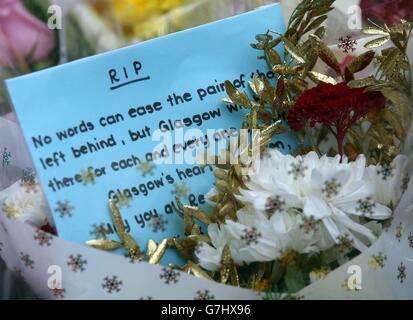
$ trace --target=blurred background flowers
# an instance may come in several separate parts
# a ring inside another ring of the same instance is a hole
[[[5,0],[0,3],[0,65],[10,65],[16,61],[24,61],[26,57],[28,62],[41,60],[47,58],[51,53],[55,46],[55,41],[53,32],[42,21],[31,14],[19,0]]]
[[[403,19],[410,21],[413,17],[413,0],[361,0],[360,5],[363,15],[363,19],[370,19],[377,22],[382,23],[386,23],[391,25]]]
[[[252,10],[257,7],[279,1],[273,0],[69,0],[0,0],[0,116],[10,111],[10,107],[6,102],[6,93],[3,80],[88,56],[118,48],[127,45],[185,29],[244,12]],[[55,11],[48,11],[51,4],[58,5],[62,10],[62,29],[49,28],[48,23]]]

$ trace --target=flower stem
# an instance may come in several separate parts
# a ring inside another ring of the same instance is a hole
[[[344,137],[345,135],[343,131],[339,130],[336,136],[338,148],[338,153],[340,156],[340,162],[342,162],[343,158],[343,147]]]

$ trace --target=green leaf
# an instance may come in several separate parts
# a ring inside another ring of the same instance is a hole
[[[288,291],[290,293],[295,293],[299,291],[306,286],[306,284],[302,271],[298,267],[294,265],[295,266],[289,266],[287,269],[284,280]]]

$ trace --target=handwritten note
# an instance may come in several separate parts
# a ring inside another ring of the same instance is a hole
[[[61,237],[81,243],[100,235],[102,224],[116,238],[108,211],[108,197],[117,200],[124,218],[126,230],[132,234],[143,249],[149,239],[160,241],[165,238],[182,234],[182,221],[174,211],[176,197],[191,205],[205,206],[205,194],[213,186],[212,166],[201,167],[195,164],[174,164],[154,165],[153,160],[185,154],[196,143],[207,144],[210,139],[228,139],[232,131],[240,127],[244,111],[240,107],[222,102],[222,98],[226,97],[223,82],[228,79],[241,90],[246,89],[254,72],[274,77],[262,60],[257,59],[259,52],[249,46],[256,34],[265,32],[269,28],[282,32],[284,27],[279,5],[275,5],[242,15],[193,29],[10,80],[7,84],[15,109]],[[156,141],[155,132],[160,131],[173,133],[194,128],[204,131],[213,128],[217,134],[168,144]],[[295,142],[284,136],[279,145],[290,146]],[[174,254],[166,254],[164,262],[176,261]]]

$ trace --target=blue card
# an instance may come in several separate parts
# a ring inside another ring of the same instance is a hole
[[[108,197],[117,200],[127,229],[144,249],[149,239],[160,241],[183,233],[183,222],[174,210],[176,195],[184,203],[203,206],[205,202],[204,196],[213,183],[212,167],[208,166],[203,169],[195,163],[153,165],[152,160],[161,160],[191,152],[191,141],[187,139],[169,144],[158,133],[169,133],[176,138],[194,127],[206,134],[207,128],[223,133],[213,137],[224,140],[232,128],[240,128],[244,110],[221,100],[227,96],[222,84],[227,79],[244,91],[255,72],[268,73],[268,68],[263,60],[256,59],[260,52],[249,47],[256,34],[264,33],[269,29],[284,32],[283,19],[279,5],[273,5],[242,15],[67,64],[7,81],[8,89],[58,229],[59,236],[72,241],[83,243],[100,235],[98,225],[104,223],[110,231],[111,219],[108,210]],[[163,263],[175,262],[177,258],[172,252],[164,257]],[[285,137],[284,143],[294,144]],[[209,138],[204,136],[204,140],[198,142],[205,143]]]

